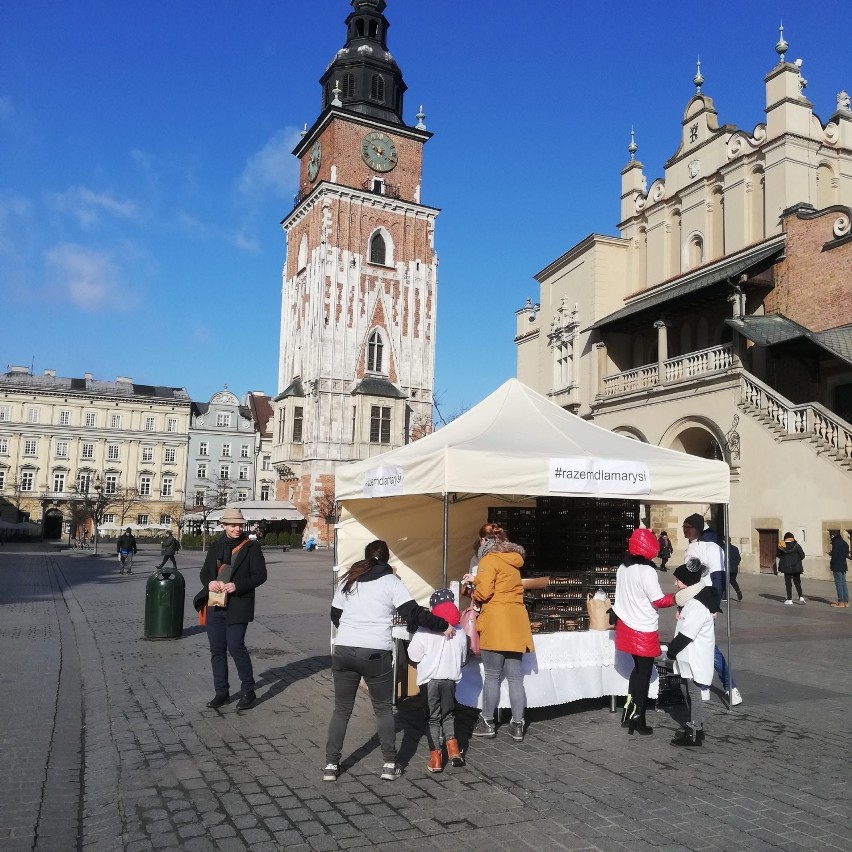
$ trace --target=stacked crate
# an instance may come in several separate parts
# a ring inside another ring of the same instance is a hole
[[[503,526],[511,540],[524,545],[529,553],[522,576],[550,576],[551,582],[547,589],[525,591],[525,601],[535,633],[589,629],[585,598],[600,588],[614,600],[616,570],[623,558],[629,536],[638,525],[638,501],[584,498],[540,497],[535,510],[500,507],[489,509],[489,519]]]

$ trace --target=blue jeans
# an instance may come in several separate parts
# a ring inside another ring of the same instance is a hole
[[[838,602],[848,603],[849,601],[846,573],[845,571],[832,571],[837,593],[837,598]]]
[[[493,719],[499,700],[501,679],[505,673],[508,683],[509,697],[512,714],[512,720],[518,722],[523,721],[526,699],[521,670],[522,652],[505,652],[482,650],[481,655],[483,663],[484,673],[482,708],[482,716],[489,721]]]
[[[725,600],[727,596],[726,581],[726,570],[710,573],[710,579],[713,587],[716,591],[719,597],[720,601]]]
[[[346,732],[360,682],[364,679],[371,699],[384,761],[388,763],[396,763],[395,728],[392,707],[394,676],[391,651],[336,645],[332,658],[332,671],[334,686],[334,707],[329,726],[326,748],[326,763],[339,764]]]
[[[207,607],[206,615],[207,633],[210,650],[215,692],[224,696],[229,694],[228,653],[233,658],[240,680],[243,694],[254,691],[255,685],[251,659],[245,644],[245,638],[248,623],[227,624],[227,610],[222,607]]]
[[[724,688],[727,692],[736,685],[731,676],[727,662],[718,645],[714,646],[714,667],[722,682]]]

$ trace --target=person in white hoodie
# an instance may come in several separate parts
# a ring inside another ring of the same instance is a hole
[[[455,767],[464,766],[464,759],[459,747],[455,732],[455,685],[461,680],[461,669],[467,657],[467,637],[460,625],[460,615],[452,590],[440,588],[431,595],[429,603],[432,614],[443,619],[456,629],[455,635],[449,638],[443,633],[420,626],[408,646],[408,658],[417,664],[417,686],[426,685],[428,708],[428,731],[430,750],[430,759],[427,767],[430,772],[443,772],[442,735],[445,740],[448,761]]]

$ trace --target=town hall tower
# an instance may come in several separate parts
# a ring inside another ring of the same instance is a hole
[[[278,392],[274,402],[273,463],[278,473],[277,499],[292,500],[308,519],[309,529],[323,536],[333,493],[333,472],[337,463],[366,458],[408,443],[431,430],[434,373],[437,258],[434,248],[434,224],[439,210],[421,203],[422,148],[429,138],[420,109],[415,127],[403,120],[403,99],[406,89],[400,69],[387,47],[386,0],[352,0],[344,46],[336,53],[321,78],[321,113],[293,151],[300,161],[299,189],[293,208],[283,221],[287,250],[283,276]]]

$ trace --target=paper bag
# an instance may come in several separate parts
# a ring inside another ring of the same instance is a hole
[[[595,599],[590,593],[587,597],[586,605],[589,617],[589,629],[594,630],[606,630],[610,629],[610,625],[608,613],[612,605],[608,598],[603,600]]]
[[[208,606],[213,606],[224,607],[227,605],[228,593],[224,591],[220,591],[216,592],[210,591],[208,595]]]

